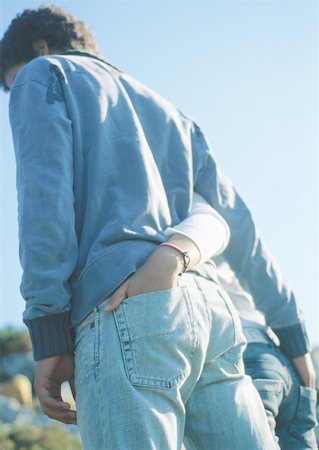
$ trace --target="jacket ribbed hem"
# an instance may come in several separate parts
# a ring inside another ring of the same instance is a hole
[[[304,323],[299,323],[294,325],[286,327],[274,329],[273,330],[278,337],[280,341],[280,347],[283,352],[290,358],[294,358],[302,356],[311,351],[311,347],[309,341],[305,328]]]
[[[74,349],[74,345],[70,327],[70,311],[67,311],[60,314],[47,315],[36,319],[28,320],[24,320],[24,322],[28,327],[33,349],[33,356],[35,361],[59,354],[73,353]]]

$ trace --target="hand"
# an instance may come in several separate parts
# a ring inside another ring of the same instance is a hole
[[[176,287],[178,275],[183,267],[179,253],[175,250],[169,247],[158,247],[156,251],[150,256],[143,266],[138,269],[135,273],[125,280],[109,298],[109,302],[104,311],[106,312],[110,312],[117,308],[125,298],[152,291],[158,291],[171,288]]]
[[[316,385],[316,374],[312,360],[311,355],[308,353],[304,355],[296,358],[293,358],[292,361],[296,369],[296,370],[305,386],[310,388],[315,389]]]
[[[64,381],[68,381],[71,389],[72,394],[75,400],[74,371],[74,354],[60,354],[37,361],[36,366],[36,373],[34,385],[36,393],[39,399],[43,412],[49,417],[66,424],[76,424],[76,411],[71,410],[69,404],[63,401],[61,394],[61,386]]]

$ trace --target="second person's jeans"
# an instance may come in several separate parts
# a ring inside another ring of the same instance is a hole
[[[253,381],[261,396],[267,415],[270,426],[274,436],[279,440],[279,445],[282,450],[296,450],[317,449],[314,428],[316,425],[316,390],[303,386],[299,377],[290,361],[269,338],[269,344],[263,343],[249,343],[244,354],[244,359],[246,371],[253,379]]]

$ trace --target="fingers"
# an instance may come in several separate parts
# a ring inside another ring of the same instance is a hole
[[[35,383],[35,389],[42,409],[45,415],[52,419],[57,420],[63,423],[68,424],[76,424],[76,411],[70,409],[70,405],[66,402],[64,402],[61,396],[61,386],[54,383],[49,383],[48,380],[41,380],[37,379]]]
[[[109,301],[107,306],[105,307],[104,311],[107,312],[111,312],[117,308],[120,304],[127,296],[128,280],[125,281],[125,282],[121,284],[117,290],[113,292],[113,294],[109,297]]]
[[[61,354],[37,361],[36,374],[34,385],[35,390],[40,402],[43,412],[50,418],[66,424],[77,424],[76,411],[72,410],[71,409],[69,404],[63,401],[61,394],[61,386],[64,381],[68,380],[71,388],[72,395],[75,397],[74,375],[74,359],[73,355],[66,354],[66,355]]]
[[[70,405],[61,399],[56,399],[52,397],[47,396],[45,397],[41,396],[41,398],[39,397],[40,402],[43,412],[50,418],[61,422],[67,424],[77,424],[76,411],[70,409]]]
[[[48,409],[42,411],[51,419],[56,420],[62,423],[67,424],[71,424],[75,425],[77,424],[77,420],[76,411],[72,410],[66,410],[64,411],[60,410],[56,410]]]

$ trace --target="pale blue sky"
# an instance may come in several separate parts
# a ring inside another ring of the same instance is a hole
[[[106,57],[128,73],[156,90],[197,121],[204,130],[216,154],[220,167],[232,180],[252,210],[262,236],[294,289],[298,301],[305,314],[311,341],[319,345],[318,264],[318,9],[318,2],[312,1],[255,1],[58,1],[54,2],[87,22],[93,29],[101,51]],[[7,114],[8,95],[0,93],[1,148],[0,155],[0,295],[1,302],[0,324],[20,324],[24,303],[19,294],[20,268],[18,258],[14,156]],[[0,31],[1,36],[16,13],[26,8],[38,7],[39,1],[0,1],[1,14]]]

